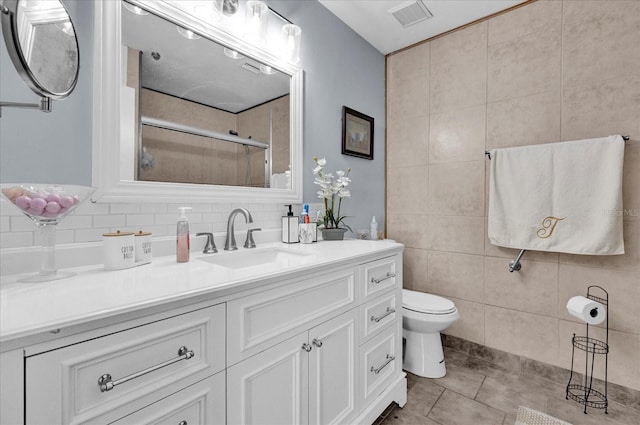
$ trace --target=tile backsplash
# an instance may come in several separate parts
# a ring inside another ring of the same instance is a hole
[[[59,224],[56,232],[57,252],[57,265],[61,268],[75,267],[102,263],[102,234],[116,231],[147,231],[153,234],[153,256],[174,255],[176,223],[179,216],[178,207],[187,205],[193,208],[188,214],[192,236],[191,251],[196,253],[204,244],[204,238],[192,237],[199,232],[212,232],[218,247],[223,247],[228,216],[233,209],[243,206],[251,212],[254,222],[248,226],[242,218],[236,218],[235,226],[236,238],[248,228],[260,227],[263,231],[254,233],[257,244],[280,241],[281,231],[281,217],[286,214],[286,208],[281,203],[273,204],[213,204],[195,203],[191,204],[161,203],[92,203],[88,202],[79,207]],[[35,224],[5,200],[0,198],[0,260],[2,264],[1,274],[6,275],[39,270],[39,257],[34,250],[40,247],[40,234]],[[315,212],[322,208],[322,204],[310,204],[310,210],[315,218]],[[294,212],[299,215],[302,205],[294,205]]]
[[[87,202],[66,218],[57,226],[57,244],[68,244],[101,241],[104,233],[116,231],[135,231],[142,230],[152,232],[154,237],[171,236],[175,234],[175,227],[179,214],[177,207],[186,205],[194,208],[188,213],[191,233],[204,232],[225,233],[228,215],[233,209],[241,206],[248,209],[253,216],[255,226],[268,229],[280,227],[280,218],[285,210],[281,204],[244,204],[240,205],[218,204],[114,203],[94,203]],[[0,229],[1,235],[0,248],[18,248],[39,245],[39,234],[35,225],[32,221],[2,200],[0,207]],[[236,228],[241,228],[243,220],[237,219]]]

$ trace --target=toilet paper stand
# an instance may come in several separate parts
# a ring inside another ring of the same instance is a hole
[[[607,310],[606,321],[606,332],[605,341],[598,340],[589,335],[590,325],[586,322],[586,332],[585,336],[578,336],[574,333],[572,339],[572,354],[570,378],[566,388],[566,399],[570,398],[579,403],[584,405],[584,413],[587,414],[587,407],[605,410],[605,414],[608,414],[607,381],[607,375],[609,346],[608,342],[609,332],[608,320],[610,315]],[[604,362],[604,392],[599,391],[594,388],[593,375],[594,367],[596,360],[601,358],[601,354]],[[608,292],[599,286],[593,285],[587,288],[587,298],[602,303],[608,311]],[[584,376],[581,378],[576,370],[574,381],[574,361],[576,357],[576,348],[585,353],[585,361]],[[597,296],[592,293],[597,291],[602,292],[602,296]]]

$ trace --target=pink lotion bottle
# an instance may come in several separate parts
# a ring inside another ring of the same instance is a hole
[[[189,222],[186,216],[186,211],[193,209],[190,207],[179,207],[181,214],[177,223],[177,238],[176,255],[176,259],[178,263],[184,263],[189,261],[189,250],[190,246],[189,237]]]

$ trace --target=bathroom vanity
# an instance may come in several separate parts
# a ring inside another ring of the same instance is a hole
[[[372,423],[390,402],[406,403],[406,379],[402,369],[402,319],[401,315],[402,245],[391,241],[348,240],[304,245],[275,244],[251,250],[192,256],[191,262],[178,265],[173,257],[156,258],[151,265],[108,273],[99,266],[78,269],[74,278],[41,284],[15,283],[15,277],[2,278],[0,330],[1,351],[1,420],[3,424],[101,423],[234,424],[269,423],[287,424]]]

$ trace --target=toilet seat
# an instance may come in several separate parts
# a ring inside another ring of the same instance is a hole
[[[402,302],[403,308],[420,313],[438,315],[449,314],[456,311],[455,303],[445,298],[435,295],[403,289],[403,298]]]

